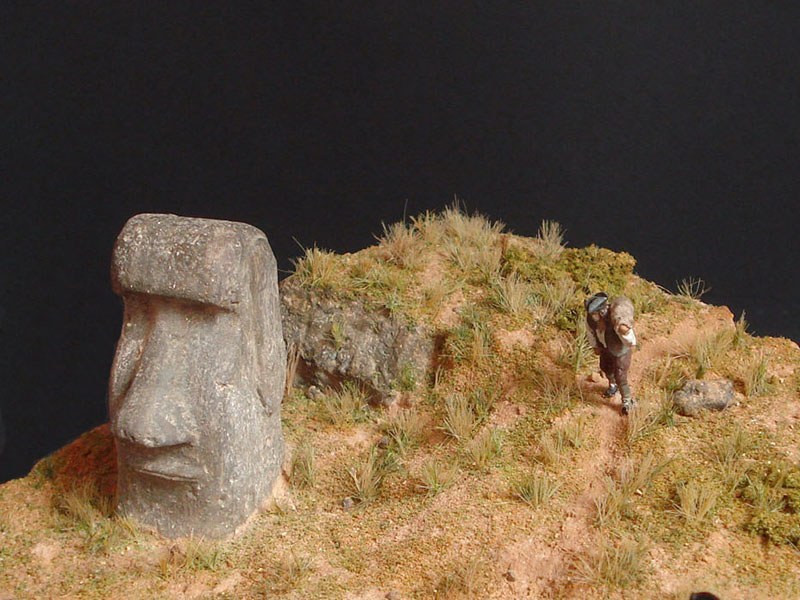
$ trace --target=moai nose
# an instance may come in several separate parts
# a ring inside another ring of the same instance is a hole
[[[144,346],[129,388],[120,402],[114,425],[114,432],[119,437],[142,446],[153,448],[195,443],[197,439],[194,412],[196,402],[189,365],[187,353],[192,351],[190,343],[173,327],[169,316],[162,314],[158,318]]]
[[[164,394],[159,395],[150,392],[129,394],[129,400],[120,411],[114,432],[118,437],[148,448],[155,448],[196,443],[191,417],[186,414],[184,403],[181,398]]]

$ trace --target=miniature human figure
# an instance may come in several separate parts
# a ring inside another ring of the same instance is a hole
[[[125,312],[109,384],[109,410],[118,459],[118,511],[171,537],[194,535],[219,538],[233,533],[267,498],[280,471],[284,450],[279,411],[285,376],[285,349],[282,334],[275,258],[262,231],[243,223],[150,214],[131,217],[116,241],[112,263],[112,289],[124,298]]]
[[[635,404],[627,379],[631,361],[632,349],[637,343],[633,327],[634,308],[631,300],[622,295],[611,300],[605,292],[598,292],[585,301],[588,338],[594,351],[600,358],[600,370],[608,377],[609,385],[603,396],[607,398],[613,398],[619,390],[622,396],[622,414],[628,414]]]

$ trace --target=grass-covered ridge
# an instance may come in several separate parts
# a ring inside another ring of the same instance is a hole
[[[798,398],[800,351],[790,341],[750,336],[744,315],[735,322],[727,310],[701,304],[690,288],[675,296],[635,275],[633,256],[595,247],[569,248],[557,223],[545,222],[532,239],[512,234],[500,223],[452,207],[382,228],[374,246],[346,256],[311,247],[298,259],[290,282],[331,298],[358,302],[436,331],[445,339],[437,371],[398,386],[400,401],[389,407],[372,407],[356,385],[324,390],[321,396],[290,387],[282,405],[284,428],[291,449],[286,487],[271,508],[257,515],[244,534],[227,542],[163,541],[110,511],[113,449],[107,429],[96,430],[41,462],[27,478],[0,487],[0,591],[23,597],[383,598],[394,589],[400,598],[637,597],[688,598],[690,591],[711,590],[725,598],[800,597],[797,577],[800,512],[800,402]],[[640,349],[634,354],[631,379],[640,407],[625,419],[617,403],[600,397],[604,386],[582,331],[582,299],[600,289],[630,295],[636,307]],[[725,412],[686,418],[673,413],[669,394],[691,377],[733,379],[741,403]]]
[[[565,247],[561,226],[544,220],[535,238],[520,237],[506,231],[503,223],[491,221],[480,214],[468,215],[455,204],[440,213],[427,212],[402,223],[384,226],[376,245],[354,254],[338,255],[316,247],[306,248],[302,256],[295,260],[291,281],[326,295],[343,299],[360,299],[375,309],[384,309],[415,322],[434,322],[449,298],[460,297],[476,300],[485,308],[523,319],[536,317],[537,321],[557,323],[563,328],[574,327],[583,297],[601,288],[612,294],[624,292],[631,281],[635,259],[626,253],[616,253],[595,246],[579,249]],[[658,295],[656,289],[635,288],[635,295]]]

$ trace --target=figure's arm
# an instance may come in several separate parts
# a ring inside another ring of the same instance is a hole
[[[611,320],[614,330],[625,346],[634,346],[638,343],[633,329],[634,321],[634,307],[632,301],[628,298],[624,296],[619,296],[612,301],[610,306]]]
[[[594,330],[587,325],[586,330],[587,337],[592,348],[597,348],[600,346],[599,341]]]
[[[599,354],[601,351],[601,346],[595,332],[592,327],[587,325],[586,329],[586,333],[589,343],[595,354]]]
[[[620,339],[628,346],[635,346],[637,343],[636,337],[632,326],[624,323],[620,323],[615,330]]]

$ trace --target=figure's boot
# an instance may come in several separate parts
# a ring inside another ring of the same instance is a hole
[[[617,394],[618,388],[616,384],[611,382],[607,390],[603,393],[603,397],[607,398],[611,398]]]
[[[630,387],[626,384],[621,385],[622,401],[622,406],[621,411],[623,415],[627,415],[632,411],[635,406],[635,401],[632,397]]]

